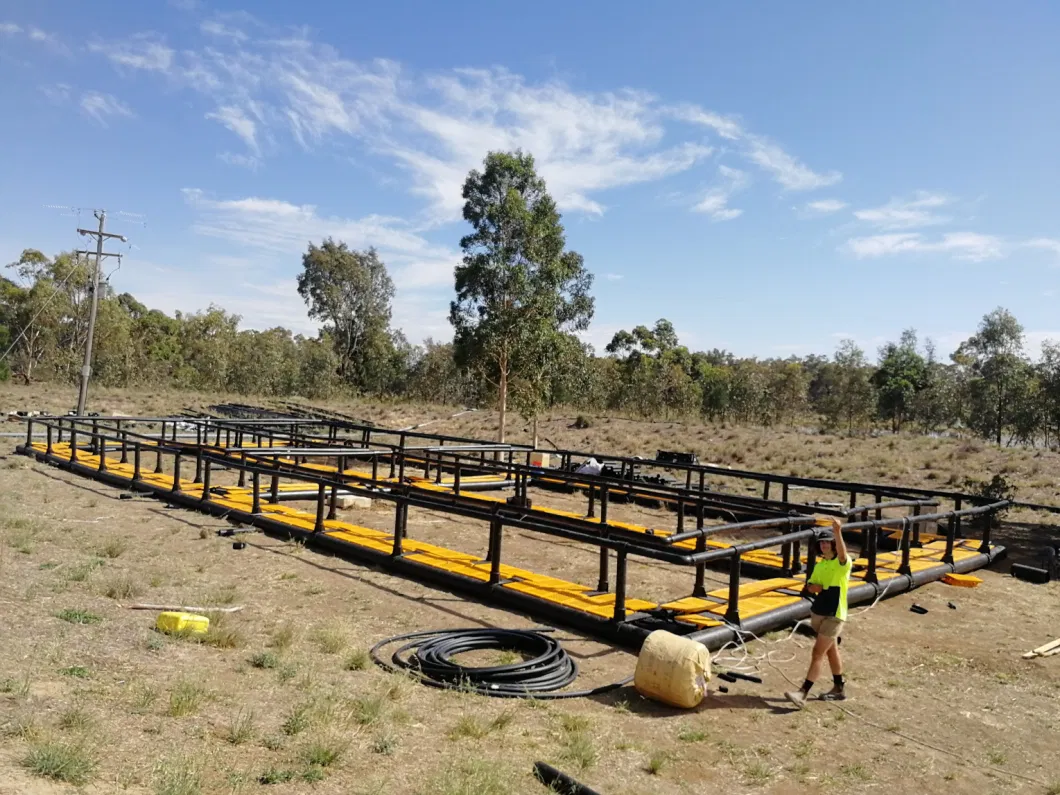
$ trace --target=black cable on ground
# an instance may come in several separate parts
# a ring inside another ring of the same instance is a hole
[[[515,630],[483,628],[465,628],[448,630],[429,630],[399,635],[383,640],[371,648],[370,655],[376,664],[391,672],[408,671],[426,685],[438,688],[469,691],[492,697],[553,699],[576,698],[597,695],[622,687],[632,681],[633,677],[592,689],[559,692],[577,679],[578,667],[559,642],[545,635],[551,629]],[[454,656],[481,650],[521,652],[525,659],[509,665],[485,666],[465,666],[453,661]],[[383,658],[382,651],[386,646],[407,641],[392,654],[389,660]]]
[[[553,792],[563,795],[600,795],[597,791],[582,784],[549,764],[539,761],[534,764],[534,771],[536,778]]]

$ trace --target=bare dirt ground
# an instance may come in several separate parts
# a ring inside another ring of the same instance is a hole
[[[631,686],[595,699],[549,702],[509,701],[427,689],[365,663],[364,650],[384,637],[420,629],[471,626],[529,627],[532,620],[262,535],[249,536],[242,551],[215,533],[227,523],[147,499],[118,500],[118,491],[9,453],[0,468],[0,795],[71,792],[76,788],[39,773],[63,770],[87,793],[397,793],[469,795],[546,792],[531,774],[534,760],[548,761],[604,793],[947,791],[954,793],[1060,792],[1060,657],[1023,661],[1021,653],[1057,637],[1060,585],[1024,584],[996,570],[975,590],[934,584],[853,613],[843,646],[852,698],[840,706],[814,702],[803,712],[789,712],[780,695],[804,675],[810,641],[780,633],[748,647],[761,666],[764,684],[739,683],[688,712],[642,700]],[[656,449],[696,449],[702,460],[802,474],[944,484],[952,473],[981,477],[1005,467],[1025,498],[1053,502],[1059,457],[1049,452],[998,450],[960,440],[848,439],[775,431],[598,420],[586,432],[567,428],[570,419],[541,427],[556,444],[652,455]],[[133,601],[242,605],[244,610],[225,616],[202,643],[154,633],[155,613],[124,608]],[[594,580],[595,553],[515,534],[506,549],[515,564],[585,582]],[[633,655],[563,632],[559,634],[583,670],[578,686],[600,685],[632,674]],[[92,397],[101,412],[164,413],[208,402],[203,396],[99,393]],[[485,532],[434,516],[411,517],[410,533],[471,551],[485,549]],[[385,424],[408,425],[453,413],[442,408],[350,406],[345,410]],[[0,408],[67,409],[70,391],[8,389],[0,394]],[[630,594],[653,599],[682,586],[645,563],[630,573]],[[424,429],[482,437],[489,420],[470,415]],[[664,515],[623,505],[630,518],[648,521]],[[543,493],[534,497],[561,506],[569,498]],[[4,439],[0,454],[13,452],[17,439]],[[908,611],[913,601],[929,608],[925,616]]]

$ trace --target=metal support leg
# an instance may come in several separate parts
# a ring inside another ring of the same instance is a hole
[[[623,622],[626,618],[626,605],[627,559],[627,550],[621,547],[617,552],[616,575],[616,585],[614,611],[613,618],[615,622]]]
[[[175,493],[180,491],[180,472],[182,455],[179,451],[174,454],[174,466],[173,481],[171,491]]]
[[[953,551],[955,542],[955,534],[956,524],[955,517],[950,515],[947,525],[947,533],[946,546],[942,561],[943,563],[951,565],[954,563]]]
[[[327,488],[324,483],[320,483],[318,489],[316,512],[316,518],[314,528],[314,532],[318,533],[324,531],[324,520]]]
[[[502,522],[498,519],[492,519],[490,526],[490,545],[489,558],[491,565],[489,583],[491,585],[497,585],[500,580],[501,550],[502,538]]]
[[[207,502],[210,500],[211,478],[211,469],[212,471],[211,461],[208,459],[204,461],[203,478],[202,482],[203,488],[201,498],[201,502]]]
[[[739,626],[741,622],[739,607],[740,591],[741,569],[742,564],[741,555],[737,553],[730,559],[730,577],[727,609],[725,615],[725,620],[729,623]]]
[[[330,493],[329,506],[327,518],[328,520],[332,520],[336,519],[337,503],[337,485],[333,484],[330,488]]]
[[[133,482],[139,482],[142,476],[141,471],[141,455],[142,451],[140,442],[134,442],[134,469],[132,478]]]
[[[252,473],[252,514],[258,515],[262,514],[260,502],[260,474],[257,470]]]
[[[911,524],[907,517],[903,522],[901,541],[901,561],[898,574],[907,575],[911,573],[910,564]]]
[[[407,504],[403,502],[399,502],[396,506],[395,511],[395,520],[393,536],[393,543],[392,556],[397,557],[402,556],[402,540],[407,531]]]
[[[599,556],[599,576],[598,580],[597,591],[604,593],[608,592],[609,588],[609,551],[607,547],[601,545]]]

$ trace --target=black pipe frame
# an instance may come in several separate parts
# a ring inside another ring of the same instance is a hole
[[[392,484],[384,491],[334,478],[296,463],[284,466],[256,463],[246,450],[230,451],[197,446],[196,459],[208,479],[214,466],[239,469],[242,481],[250,471],[254,485],[251,513],[213,504],[207,488],[198,499],[180,491],[180,461],[189,451],[187,445],[152,438],[147,444],[132,433],[133,454],[138,462],[147,445],[174,457],[174,478],[169,489],[133,480],[132,486],[180,504],[226,515],[287,536],[301,535],[332,550],[339,546],[348,555],[352,546],[326,536],[323,509],[328,489],[338,488],[395,503],[394,549],[390,555],[356,547],[356,556],[386,560],[388,568],[417,574],[418,578],[488,594],[490,600],[520,604],[533,613],[564,617],[564,623],[624,642],[643,637],[659,622],[648,615],[626,616],[625,607],[627,556],[631,554],[679,565],[700,567],[708,562],[730,561],[730,596],[725,627],[753,632],[754,620],[775,615],[776,611],[751,618],[745,628],[739,614],[739,592],[743,553],[758,549],[791,544],[827,536],[827,531],[815,526],[726,548],[680,554],[644,534],[624,539],[606,524],[606,496],[601,504],[601,525],[570,517],[528,518],[520,506],[468,504],[453,494],[422,492],[405,483]],[[617,554],[616,597],[614,617],[609,621],[496,586],[501,556],[501,535],[505,525],[599,546],[603,560],[610,549]],[[401,542],[407,531],[407,513],[410,506],[451,513],[490,523],[491,581],[484,590],[477,580],[417,564],[402,556]],[[131,440],[127,427],[110,435],[93,420],[90,434],[91,448],[99,451],[99,465],[94,469],[78,462],[76,438],[82,418],[35,418],[30,418],[26,443],[19,451],[108,482],[129,486],[130,482],[107,472],[106,448],[109,442],[118,442],[126,452]],[[260,475],[317,484],[317,517],[313,531],[301,531],[260,513]],[[1001,502],[978,508],[849,524],[850,530],[871,529],[870,539],[880,527],[902,526],[903,576],[914,578],[907,570],[911,527],[929,522],[947,520],[949,531],[947,552],[951,552],[958,518],[995,512],[1009,503]],[[58,428],[61,439],[63,426],[68,423],[72,447],[70,459],[60,458],[47,449],[43,454],[32,448],[32,427],[35,422]],[[990,549],[987,528],[983,544],[986,556],[996,555],[999,548]],[[871,582],[850,589],[855,598],[863,586],[877,587]],[[704,538],[709,528],[693,531],[693,537]],[[702,635],[679,626],[672,627],[683,634]],[[813,517],[786,517],[789,529],[795,521]],[[875,567],[875,551],[870,549],[870,573]],[[335,451],[313,449],[313,457]],[[403,469],[405,453],[398,452],[399,464]],[[712,643],[724,633],[709,634]],[[808,573],[813,569],[812,543]]]

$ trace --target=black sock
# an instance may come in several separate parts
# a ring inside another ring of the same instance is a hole
[[[806,679],[801,688],[804,693],[809,693],[814,684],[813,681]]]
[[[839,690],[843,690],[844,686],[844,678],[842,674],[833,674],[833,680],[835,688]]]

